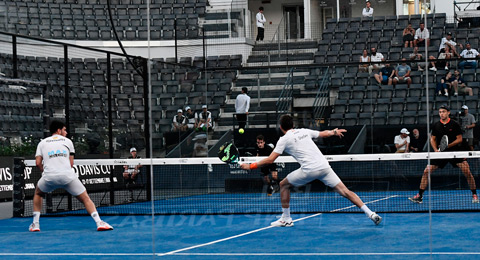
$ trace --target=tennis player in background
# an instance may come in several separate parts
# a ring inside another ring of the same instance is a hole
[[[260,170],[262,174],[264,182],[268,185],[267,190],[267,195],[270,196],[275,192],[278,192],[279,188],[278,183],[278,175],[277,166],[274,162],[272,164],[261,167]],[[257,156],[269,156],[273,150],[273,144],[266,144],[265,139],[263,135],[259,135],[256,137],[257,151]],[[271,178],[268,177],[271,173]]]
[[[64,189],[83,203],[87,211],[96,222],[98,231],[104,231],[114,229],[109,224],[101,220],[94,204],[87,193],[86,189],[72,169],[74,161],[75,150],[72,141],[66,137],[67,133],[65,123],[58,121],[53,121],[50,125],[50,131],[52,136],[44,139],[38,144],[36,152],[36,165],[42,172],[42,176],[38,182],[33,200],[33,223],[29,226],[29,231],[34,232],[40,231],[39,219],[43,201],[45,194],[60,188]]]
[[[440,152],[439,147],[440,141],[444,135],[448,135],[448,147],[443,151],[461,151],[462,139],[462,131],[460,125],[454,120],[450,119],[450,108],[446,105],[441,105],[439,108],[440,121],[434,123],[432,127],[432,132],[430,140],[430,144],[435,152]],[[423,194],[427,188],[428,182],[428,174],[433,172],[439,168],[443,169],[449,162],[454,168],[459,167],[466,178],[472,193],[472,203],[480,203],[476,191],[476,185],[475,180],[470,170],[470,168],[466,158],[454,158],[450,159],[432,159],[425,169],[421,181],[419,191],[417,195],[408,199],[418,204],[423,202]]]
[[[289,154],[296,159],[301,167],[287,175],[280,183],[280,188],[282,209],[283,213],[280,219],[271,223],[272,226],[289,227],[294,225],[290,213],[290,186],[298,187],[302,186],[316,179],[320,180],[327,186],[331,187],[336,192],[348,199],[357,206],[377,225],[381,222],[382,218],[377,214],[369,209],[356,194],[347,188],[333,170],[326,159],[312,139],[320,137],[323,138],[334,136],[343,137],[344,129],[325,130],[321,132],[308,129],[293,129],[293,118],[287,114],[280,117],[280,128],[284,135],[278,141],[276,147],[269,157],[255,163],[249,164],[242,164],[241,168],[245,170],[249,170],[271,164],[284,152]]]

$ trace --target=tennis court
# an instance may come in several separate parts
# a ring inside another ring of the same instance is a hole
[[[480,235],[479,203],[472,203],[472,197],[465,180],[458,169],[450,167],[438,171],[432,179],[432,190],[426,193],[422,204],[413,203],[407,199],[416,194],[420,175],[428,156],[467,157],[473,173],[478,173],[477,153],[458,153],[418,154],[406,156],[398,154],[328,156],[331,165],[349,188],[356,192],[368,206],[384,219],[378,227],[348,201],[320,183],[314,182],[291,192],[291,209],[295,223],[294,227],[277,228],[269,226],[281,213],[280,197],[278,193],[268,196],[262,191],[261,178],[256,172],[249,173],[221,162],[217,158],[134,160],[128,161],[150,167],[145,180],[150,182],[136,190],[131,191],[119,189],[115,182],[89,187],[89,192],[102,218],[116,229],[110,232],[97,232],[93,221],[78,202],[72,201],[61,191],[52,194],[50,208],[42,213],[40,233],[27,232],[31,220],[31,190],[25,189],[19,193],[25,195],[24,203],[13,207],[17,213],[21,210],[23,216],[0,221],[4,249],[0,256],[10,259],[147,259],[155,258],[178,259],[391,259],[479,259],[480,251],[476,238]],[[97,167],[110,169],[110,178],[114,180],[116,167],[125,164],[125,160],[106,160],[76,160],[77,167]],[[279,162],[279,174],[281,178],[299,165],[289,157],[280,157]],[[23,166],[32,167],[33,161],[25,161]],[[37,175],[36,169],[31,168],[31,177]],[[133,200],[124,200],[133,192]]]
[[[477,239],[480,234],[479,213],[436,213],[432,215],[432,255],[430,255],[429,234],[429,215],[425,213],[389,213],[381,214],[384,220],[381,225],[375,226],[362,213],[297,214],[293,216],[296,220],[294,228],[271,228],[269,222],[275,219],[275,215],[182,215],[154,216],[154,225],[152,226],[151,216],[111,216],[103,218],[116,228],[111,232],[96,232],[91,218],[86,216],[70,217],[50,217],[42,219],[42,232],[30,234],[27,229],[31,218],[17,218],[0,221],[3,247],[2,258],[11,259],[151,259],[155,251],[155,258],[176,259],[361,259],[431,259],[478,259],[480,252]],[[152,237],[155,237],[153,250]]]

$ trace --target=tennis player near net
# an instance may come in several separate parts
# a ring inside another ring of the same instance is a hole
[[[83,203],[87,211],[96,222],[98,231],[104,231],[114,229],[109,224],[101,220],[94,204],[87,193],[85,188],[72,169],[74,161],[75,150],[72,141],[66,137],[67,133],[65,123],[58,121],[53,121],[50,125],[50,131],[52,136],[44,139],[38,144],[36,152],[36,166],[43,172],[42,176],[38,182],[33,200],[33,223],[29,226],[29,231],[34,232],[40,231],[39,219],[43,201],[45,194],[60,188],[64,189]]]
[[[242,164],[241,168],[245,170],[249,170],[271,164],[284,152],[289,154],[296,159],[300,166],[300,168],[288,174],[280,183],[280,189],[282,209],[283,213],[280,219],[271,223],[272,226],[289,227],[294,225],[290,213],[290,186],[296,187],[304,185],[316,179],[320,180],[326,185],[334,189],[334,191],[346,198],[363,210],[367,216],[377,225],[381,222],[382,218],[377,214],[369,209],[356,194],[347,188],[333,170],[324,156],[312,139],[320,137],[323,138],[334,136],[343,137],[344,129],[325,130],[321,132],[308,129],[293,129],[293,118],[287,114],[280,117],[280,128],[284,135],[279,139],[273,152],[266,158],[258,162],[250,164]]]
[[[278,192],[279,188],[278,183],[278,175],[277,166],[274,162],[272,164],[264,166],[260,168],[264,181],[268,185],[267,190],[267,195],[270,196],[275,192]],[[259,135],[256,137],[257,151],[257,156],[269,156],[273,150],[273,145],[267,144],[265,143],[265,139],[263,135]],[[270,172],[271,174],[271,178],[269,178]]]
[[[448,145],[445,151],[461,151],[462,139],[462,131],[460,125],[454,120],[450,119],[450,108],[446,105],[441,105],[439,108],[440,121],[434,123],[432,127],[432,132],[430,142],[432,147],[435,152],[440,152],[439,147],[440,141],[444,135],[448,135]],[[454,168],[459,167],[466,178],[472,193],[472,203],[480,203],[476,191],[476,184],[468,163],[466,158],[454,158],[450,159],[432,159],[429,165],[427,165],[423,173],[418,194],[408,199],[418,204],[423,202],[423,196],[428,184],[428,174],[433,173],[436,169],[445,167],[449,162]]]

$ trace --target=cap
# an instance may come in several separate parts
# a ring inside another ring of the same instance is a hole
[[[207,105],[202,105],[202,109],[207,108]]]
[[[177,111],[178,113],[182,113],[184,111],[182,109],[178,109]]]
[[[409,133],[407,129],[406,128],[402,128],[404,129],[401,129],[400,133],[405,134],[407,134],[408,136]]]
[[[439,109],[444,109],[448,111],[450,111],[450,109],[448,105],[444,104],[440,106]]]
[[[449,32],[446,34],[451,36],[452,34],[453,33]]]
[[[135,147],[132,147],[130,150],[130,152],[136,152],[137,151]]]
[[[464,105],[460,108],[465,109],[469,110],[468,109],[468,106]]]
[[[185,109],[186,111],[191,109],[188,105]]]

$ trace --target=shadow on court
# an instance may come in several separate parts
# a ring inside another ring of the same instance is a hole
[[[413,259],[430,259],[429,236],[429,215],[425,213],[395,213],[381,214],[385,222],[376,227],[363,213],[332,213],[332,214],[306,215],[293,215],[294,219],[306,218],[296,222],[294,227],[286,228],[270,228],[269,224],[277,216],[269,215],[189,215],[154,216],[153,226],[151,216],[112,216],[102,218],[114,226],[115,230],[107,232],[97,232],[93,220],[89,217],[41,217],[41,233],[28,233],[28,227],[32,218],[14,218],[0,221],[0,237],[3,247],[0,255],[0,259],[195,259]],[[480,213],[434,213],[432,219],[432,231],[433,259],[480,259],[480,250],[477,239],[480,235]],[[156,240],[153,246],[152,237]],[[156,254],[152,255],[154,249]]]

